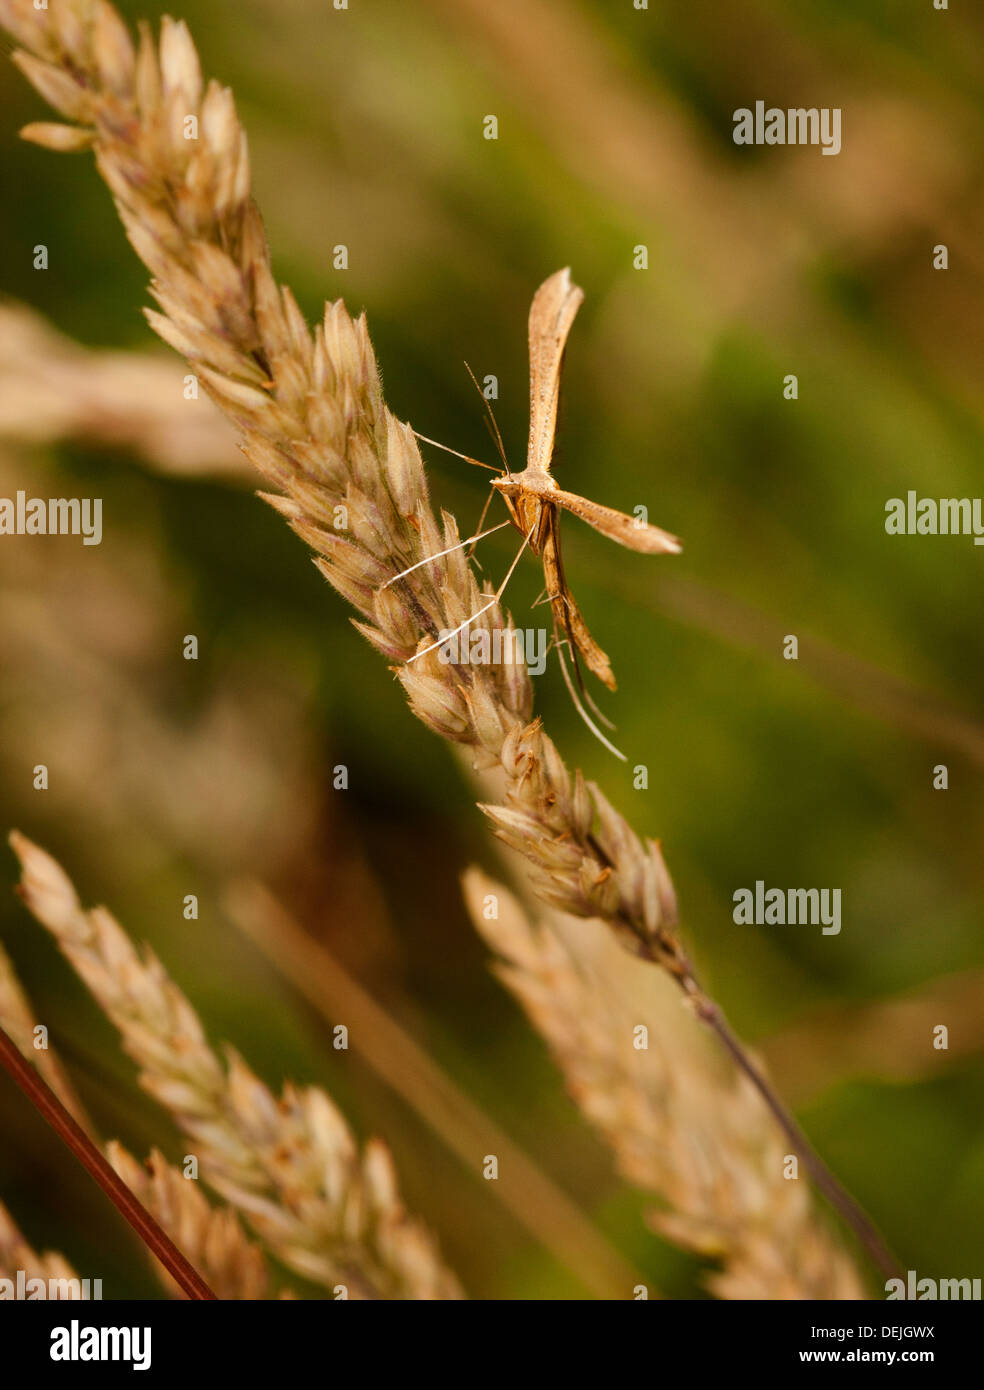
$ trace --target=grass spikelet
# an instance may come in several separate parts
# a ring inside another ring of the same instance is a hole
[[[68,877],[54,859],[16,831],[10,841],[22,865],[21,894],[28,909],[51,933],[62,952],[120,1034],[124,1050],[139,1065],[141,1086],[169,1111],[194,1144],[204,1180],[242,1214],[269,1249],[289,1267],[325,1287],[347,1286],[350,1297],[427,1299],[459,1297],[457,1281],[441,1262],[430,1236],[408,1216],[398,1198],[383,1203],[378,1185],[367,1187],[365,1170],[379,1166],[378,1141],[362,1155],[343,1117],[323,1090],[288,1086],[276,1098],[232,1049],[222,1059],[211,1047],[194,1009],[150,951],[139,952],[108,910],[83,910]]]
[[[474,869],[465,880],[465,894],[475,926],[498,956],[496,972],[546,1040],[579,1108],[613,1151],[618,1169],[630,1182],[662,1198],[651,1226],[667,1239],[720,1263],[720,1271],[708,1276],[708,1285],[718,1296],[731,1299],[852,1299],[866,1295],[849,1257],[818,1218],[803,1184],[785,1180],[783,1136],[754,1089],[740,1074],[723,1075],[688,1016],[673,1012],[673,995],[663,1000],[662,1027],[650,1029],[646,1049],[633,1046],[641,1013],[627,989],[622,959],[600,950],[586,967],[548,916],[534,926],[509,891]],[[491,893],[497,898],[498,916],[490,921],[482,908]]]

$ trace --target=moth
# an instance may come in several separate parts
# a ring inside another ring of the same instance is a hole
[[[526,468],[520,473],[510,473],[502,438],[487,400],[486,409],[503,464],[502,475],[491,481],[491,488],[503,498],[510,520],[483,532],[487,503],[477,533],[449,550],[474,543],[511,522],[525,539],[496,594],[454,631],[460,631],[499,600],[527,545],[541,559],[563,675],[577,710],[594,734],[619,758],[625,758],[593,723],[582,702],[582,696],[602,722],[612,727],[585,690],[577,656],[610,691],[617,689],[609,658],[593,638],[567,583],[561,552],[560,512],[570,512],[610,539],[637,552],[652,554],[678,554],[682,543],[667,531],[559,487],[551,471],[555,440],[563,358],[571,326],[585,295],[572,281],[567,267],[546,279],[534,295],[528,322],[530,369],[530,422]],[[418,438],[480,466],[491,467],[416,432]],[[422,560],[387,583],[384,588],[420,566],[450,551]],[[561,649],[568,645],[577,684],[576,689]],[[415,660],[442,644],[444,637],[409,658]]]
[[[530,369],[530,421],[526,467],[521,473],[506,473],[490,483],[503,499],[513,522],[542,563],[548,595],[557,631],[565,634],[574,652],[579,652],[589,670],[612,692],[617,686],[608,657],[593,639],[566,581],[561,552],[560,511],[568,511],[610,539],[634,551],[650,554],[680,554],[681,542],[665,530],[560,488],[551,472],[564,352],[571,327],[585,294],[571,282],[569,267],[550,276],[538,289],[531,304],[528,326]]]

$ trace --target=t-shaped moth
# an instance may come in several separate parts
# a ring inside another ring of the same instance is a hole
[[[556,624],[601,682],[614,692],[616,684],[608,657],[593,639],[566,582],[560,548],[559,510],[569,511],[612,540],[635,551],[652,554],[681,552],[681,541],[664,530],[560,488],[551,473],[564,349],[575,316],[585,296],[571,281],[568,267],[549,277],[535,293],[529,316],[530,393],[530,425],[526,468],[520,473],[506,473],[490,485],[502,495],[514,524],[543,563],[547,591]]]
[[[597,714],[607,723],[584,689],[577,658],[579,652],[588,668],[613,692],[617,687],[608,657],[593,639],[566,581],[560,547],[560,510],[569,511],[615,542],[644,554],[681,553],[681,541],[662,529],[560,488],[551,472],[564,350],[573,320],[584,298],[583,290],[571,283],[569,267],[550,276],[536,291],[529,314],[530,422],[526,469],[518,473],[509,472],[502,440],[489,407],[489,415],[505,468],[490,486],[503,497],[512,523],[525,539],[497,593],[459,628],[464,628],[499,600],[527,544],[541,559],[559,647],[568,643],[579,689]],[[561,652],[561,668],[578,710],[600,740],[618,756],[623,757],[593,723],[581,704]],[[479,523],[479,533],[458,544],[472,544],[502,526],[483,532]],[[411,661],[439,645],[440,641],[417,653]],[[419,434],[427,443],[438,443]]]

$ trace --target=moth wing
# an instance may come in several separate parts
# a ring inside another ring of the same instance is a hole
[[[682,544],[678,538],[656,526],[642,522],[621,512],[557,488],[550,493],[550,500],[558,506],[574,514],[608,538],[637,552],[653,554],[664,553],[679,554],[682,550]]]
[[[549,470],[556,428],[562,358],[571,326],[584,297],[583,291],[571,282],[569,267],[548,278],[539,288],[533,298],[529,316],[530,396],[530,429],[528,445],[528,465]]]
[[[554,512],[552,522],[546,529],[541,555],[547,587],[555,622],[567,636],[573,649],[581,654],[589,670],[611,691],[615,691],[617,687],[608,657],[594,640],[566,583],[560,552],[558,521]]]

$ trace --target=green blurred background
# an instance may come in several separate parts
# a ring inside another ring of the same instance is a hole
[[[367,312],[390,407],[424,433],[491,460],[480,402],[461,363],[499,379],[498,418],[514,467],[523,463],[528,407],[526,315],[535,286],[564,264],[587,293],[569,345],[556,473],[566,487],[628,511],[638,504],[686,542],[681,559],[631,556],[570,520],[564,550],[573,589],[621,684],[605,701],[630,765],[616,764],[576,719],[554,662],[536,683],[537,708],[570,764],[580,763],[642,832],[659,837],[678,888],[689,946],[739,1032],[761,1049],[819,1149],[920,1276],[980,1275],[984,1218],[982,876],[981,551],[966,538],[886,536],[883,507],[890,496],[982,494],[984,24],[961,7],[768,3],[633,7],[629,0],[424,0],[417,4],[189,0],[182,8],[209,74],[234,88],[278,274],[314,320],[327,296]],[[58,487],[104,499],[104,543],[4,538],[0,547],[0,760],[2,817],[60,857],[88,901],[106,901],[135,935],[150,942],[204,1016],[275,1087],[284,1076],[326,1084],[362,1136],[381,1132],[394,1150],[408,1205],[429,1221],[470,1294],[484,1298],[585,1296],[585,1281],[536,1242],[356,1054],[331,1051],[329,1030],[226,919],[221,894],[239,876],[258,875],[667,1297],[701,1297],[701,1264],[644,1231],[647,1198],[624,1187],[571,1103],[539,1040],[495,980],[459,899],[458,874],[469,861],[496,863],[462,765],[409,715],[399,688],[281,521],[232,470],[230,437],[216,427],[216,452],[179,470],[81,429],[31,441],[12,428],[0,442],[0,495]],[[88,157],[52,156],[15,137],[44,107],[7,62],[0,83],[0,147],[8,196],[0,209],[0,289],[88,348],[151,353],[182,378],[142,321],[146,282]],[[156,1295],[123,1230],[7,1084],[0,1105],[0,1192],[35,1245],[57,1246],[114,1292]],[[141,1153],[174,1133],[135,1091],[111,1030],[9,892],[0,893],[0,932],[100,1128]],[[734,147],[731,112],[760,98],[780,106],[842,106],[843,151]],[[761,878],[769,885],[842,887],[844,930],[735,927],[731,894]],[[433,498],[473,525],[484,501],[485,475],[429,449]],[[542,581],[532,561],[513,578],[508,606],[523,626]],[[502,575],[516,546],[506,531],[480,547],[486,574]],[[949,1053],[931,1049],[934,1023],[952,1023]],[[30,769],[49,763],[52,789],[35,793]],[[158,19],[162,6],[126,2],[125,15]],[[181,660],[183,634],[199,635],[200,661]],[[200,895],[200,921],[182,919],[184,894]],[[331,790],[334,765],[349,767],[349,791]],[[31,269],[36,243],[49,245],[50,269]],[[799,636],[799,662],[782,659],[784,635]],[[932,269],[936,244],[949,246],[950,269]],[[349,269],[332,270],[334,245],[348,246]],[[799,400],[782,398],[785,374],[798,375]],[[481,138],[485,115],[498,116],[499,140]],[[649,766],[649,790],[632,788],[637,763]],[[948,766],[949,790],[932,789],[935,765]],[[632,268],[636,246],[648,246],[649,270]]]

